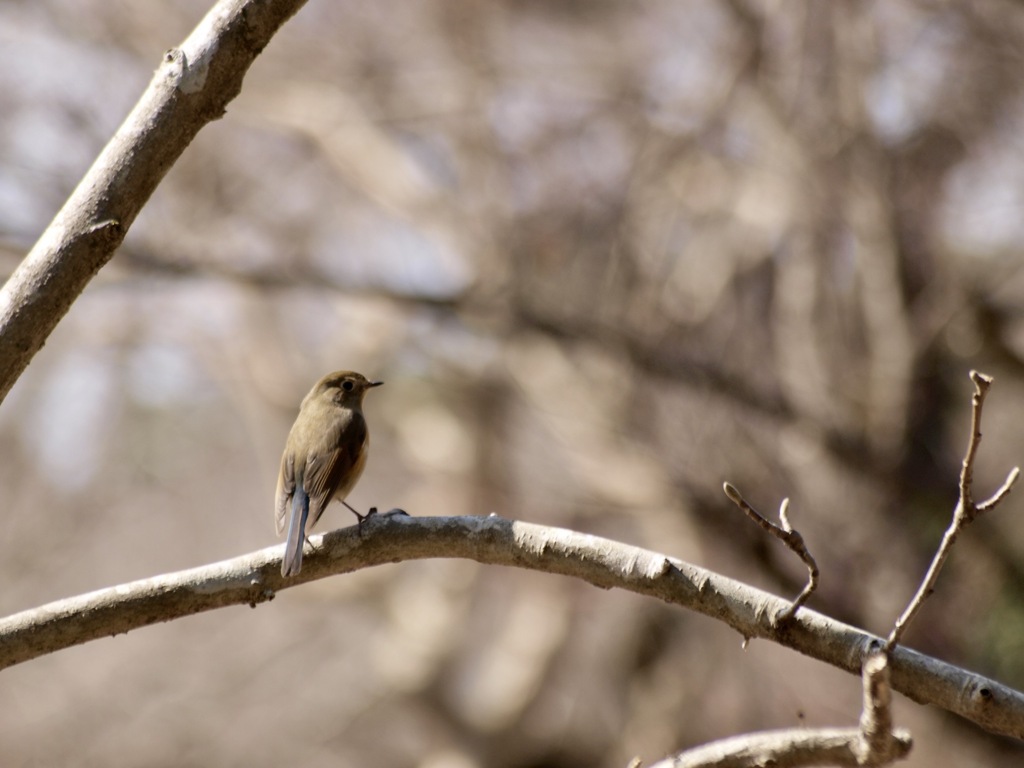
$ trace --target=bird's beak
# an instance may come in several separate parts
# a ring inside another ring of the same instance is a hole
[[[370,381],[372,382],[368,382],[367,387],[370,388],[380,386],[384,384],[384,382],[382,381]]]

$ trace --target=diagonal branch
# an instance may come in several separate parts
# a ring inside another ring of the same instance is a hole
[[[224,115],[228,103],[240,92],[245,73],[279,28],[304,4],[305,0],[220,0],[179,48],[167,51],[149,87],[17,270],[0,290],[0,402],[94,275],[111,259],[136,217],[163,177],[204,125]]]
[[[222,562],[155,577],[70,598],[0,619],[0,669],[64,648],[152,624],[230,605],[256,605],[272,599],[278,590],[372,566],[425,558],[465,558],[486,564],[511,566],[575,577],[605,589],[618,588],[679,605],[727,623],[744,636],[769,639],[859,676],[865,656],[882,640],[806,608],[780,627],[773,618],[790,604],[786,600],[674,558],[611,540],[566,530],[504,519],[497,517],[412,517],[386,514],[373,517],[363,524],[310,537],[313,545],[297,577],[285,580],[280,576],[281,544]],[[891,655],[893,688],[917,701],[931,703],[970,720],[992,732],[1024,738],[1024,693],[908,649],[896,648]]]

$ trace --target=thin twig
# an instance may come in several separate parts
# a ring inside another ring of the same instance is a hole
[[[766,532],[782,541],[788,548],[799,556],[808,569],[808,581],[805,587],[786,609],[778,614],[775,621],[784,622],[793,617],[798,609],[804,604],[817,587],[819,578],[819,570],[816,562],[806,546],[801,534],[792,527],[788,518],[789,498],[784,499],[780,506],[779,516],[782,523],[781,527],[776,525],[761,515],[749,504],[735,487],[728,483],[723,483],[723,489],[728,498],[732,501]]]
[[[977,505],[973,499],[973,480],[976,457],[982,435],[980,429],[984,401],[993,380],[991,376],[972,370],[969,375],[975,386],[972,402],[971,431],[959,479],[959,496],[950,525],[943,536],[941,543],[919,588],[903,613],[897,620],[884,648],[889,651],[899,643],[906,629],[916,616],[925,601],[933,592],[940,572],[961,531],[978,516],[994,508],[1010,493],[1020,474],[1019,466],[1013,468],[1000,488],[985,502]]]

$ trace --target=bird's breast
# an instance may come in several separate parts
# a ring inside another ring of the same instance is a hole
[[[366,465],[369,449],[369,436],[368,432],[364,432],[363,438],[360,446],[354,457],[350,471],[343,478],[333,498],[340,501],[345,499],[359,479]]]

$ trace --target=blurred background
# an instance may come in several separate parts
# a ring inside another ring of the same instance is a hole
[[[958,466],[968,436],[971,367],[994,375],[977,472],[977,496],[984,499],[1024,457],[1024,68],[1024,7],[1012,2],[839,2],[340,0],[309,3],[260,56],[225,118],[205,128],[150,201],[112,262],[90,285],[0,408],[1,612],[246,553],[274,543],[272,500],[280,452],[302,396],[324,372],[348,367],[387,382],[365,402],[374,442],[369,467],[350,501],[422,515],[497,514],[616,538],[694,562],[786,596],[800,590],[803,566],[746,520],[719,491],[727,479],[770,516],[784,496],[823,573],[811,607],[884,635],[924,572],[955,502]],[[859,680],[761,641],[750,644],[713,621],[639,597],[551,576],[440,560],[387,566],[286,591],[259,609],[235,608],[163,624],[41,658],[0,673],[0,756],[4,765],[369,765],[438,768],[619,766],[752,729],[856,723]],[[164,51],[180,42],[204,15],[210,0],[2,0],[0,13],[0,271],[11,273],[145,88]],[[1018,495],[967,531],[906,643],[925,652],[1024,688],[1024,515]],[[897,698],[896,721],[914,731],[913,766],[1019,766],[1023,749],[940,711]],[[351,525],[351,514],[334,504],[319,529]]]

